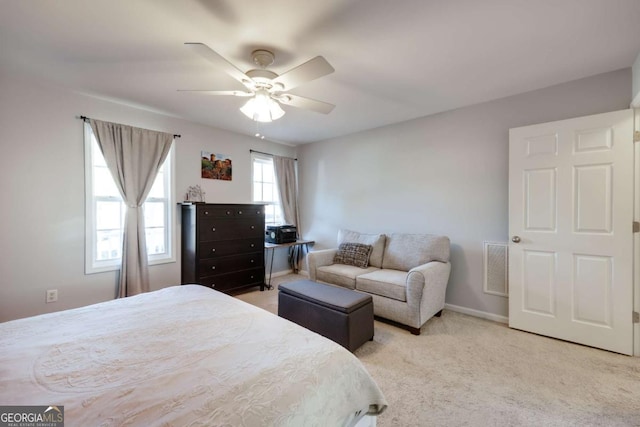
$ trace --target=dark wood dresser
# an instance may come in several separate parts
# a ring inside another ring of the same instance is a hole
[[[249,287],[260,286],[264,291],[264,240],[265,218],[263,205],[243,204],[196,204],[182,206],[182,284],[197,283],[227,293]]]

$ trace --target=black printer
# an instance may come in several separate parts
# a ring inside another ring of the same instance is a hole
[[[297,230],[295,226],[291,225],[282,225],[278,226],[267,226],[265,234],[265,242],[277,244],[295,242],[297,239]]]

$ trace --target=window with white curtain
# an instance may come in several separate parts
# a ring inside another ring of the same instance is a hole
[[[85,270],[86,274],[115,270],[120,267],[122,254],[125,205],[108,168],[90,125],[85,122],[85,159],[86,223],[86,261]],[[160,169],[149,194],[143,206],[145,221],[145,231],[149,265],[175,261],[174,249],[175,241],[173,226],[174,187],[173,182],[174,149],[172,148],[164,163]]]
[[[252,184],[253,202],[258,203],[265,204],[265,225],[280,225],[284,224],[284,220],[276,184],[273,160],[274,159],[270,156],[254,152],[252,154]]]

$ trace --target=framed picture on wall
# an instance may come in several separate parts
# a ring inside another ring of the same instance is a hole
[[[201,151],[201,177],[208,179],[215,179],[228,181],[232,181],[232,161],[229,156],[223,154],[206,151]]]

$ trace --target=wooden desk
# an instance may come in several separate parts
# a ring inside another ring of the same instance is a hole
[[[266,252],[271,252],[270,266],[269,269],[268,281],[265,279],[265,285],[268,290],[272,289],[271,282],[273,263],[275,249],[280,248],[298,246],[303,246],[308,253],[308,244],[313,244],[316,242],[309,240],[297,240],[293,242],[279,244],[265,242],[264,247]],[[298,273],[298,270],[294,268],[294,273]]]

